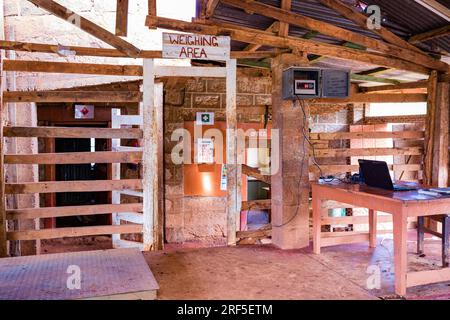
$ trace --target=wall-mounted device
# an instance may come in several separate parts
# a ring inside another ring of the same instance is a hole
[[[346,98],[349,96],[350,88],[350,73],[347,71],[328,69],[302,68],[293,67],[286,69],[283,73],[283,100],[307,99],[323,97],[324,98]]]

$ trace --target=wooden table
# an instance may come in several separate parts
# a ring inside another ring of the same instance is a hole
[[[418,217],[450,213],[450,197],[436,197],[419,194],[417,191],[397,192],[369,187],[361,185],[353,185],[341,183],[313,183],[312,188],[313,216],[313,249],[315,254],[320,254],[322,247],[364,241],[365,237],[350,237],[348,243],[344,237],[340,237],[339,242],[332,238],[323,238],[321,230],[321,220],[329,214],[321,206],[323,201],[333,200],[338,202],[369,209],[369,233],[368,238],[370,247],[376,247],[377,211],[393,214],[393,222],[395,278],[395,293],[404,297],[407,287],[409,287],[446,281],[450,281],[450,268],[435,270],[407,273],[407,226],[409,217]]]

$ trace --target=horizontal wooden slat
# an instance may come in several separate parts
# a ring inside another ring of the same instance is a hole
[[[72,103],[139,103],[142,99],[142,93],[130,91],[11,91],[7,92],[4,92],[4,102],[25,103],[29,103],[33,102],[38,103],[65,103],[63,102]]]
[[[122,129],[100,128],[58,127],[4,127],[3,132],[5,137],[31,137],[54,138],[85,138],[108,139],[140,139],[143,137],[143,133],[141,129],[124,128]]]
[[[98,163],[136,163],[142,161],[142,152],[77,152],[75,153],[46,153],[23,155],[5,155],[4,160],[5,164],[75,164]]]
[[[351,172],[355,172],[359,171],[359,165],[322,165],[321,168],[323,173],[329,174],[342,173]],[[388,165],[389,170],[397,172],[405,171],[406,172],[413,172],[422,170],[422,164],[399,164],[397,165]],[[320,173],[316,166],[310,166],[310,172],[315,173]]]
[[[321,149],[315,150],[315,157],[346,157],[379,156],[402,155],[423,155],[423,149],[418,147],[410,147],[408,148],[376,148],[354,149]]]
[[[349,224],[368,224],[369,220],[368,222],[369,217],[367,216],[347,216],[345,217],[326,217],[322,218],[322,225],[328,225]],[[392,222],[392,215],[378,215],[377,219],[378,223],[387,223]]]
[[[241,239],[248,238],[252,238],[256,239],[265,238],[271,236],[272,232],[272,229],[270,224],[257,230],[241,231],[236,232],[236,237]]]
[[[350,96],[349,98],[343,99],[320,98],[312,100],[312,103],[398,103],[421,102],[427,102],[427,94],[392,94],[388,93],[384,94],[360,93],[357,93]]]
[[[322,232],[321,246],[332,246],[337,245],[354,243],[367,242],[369,241],[369,233],[358,233],[346,236],[332,237],[323,233]]]
[[[158,77],[221,77],[226,78],[226,67],[192,67],[168,66],[156,66],[155,69],[155,75]]]
[[[267,175],[263,175],[258,169],[250,167],[246,165],[242,165],[242,174],[252,177],[267,184],[271,184],[271,176]]]
[[[396,139],[420,139],[424,138],[424,131],[399,131],[397,132],[349,132],[327,133],[314,133],[310,134],[310,138],[312,141],[317,140],[337,140],[360,139],[385,139],[389,138]]]
[[[6,212],[6,216],[8,220],[31,219],[76,216],[91,215],[115,213],[126,212],[142,212],[143,207],[141,203],[133,203],[129,204],[115,204],[95,205],[75,206],[53,207],[31,208],[8,210]]]
[[[5,194],[23,194],[46,193],[69,192],[87,192],[110,191],[117,191],[129,189],[142,189],[142,180],[138,179],[128,179],[124,180],[104,180],[82,181],[57,181],[45,182],[21,183],[5,184]]]
[[[79,74],[112,75],[123,76],[142,76],[144,67],[136,65],[122,65],[100,64],[84,63],[41,61],[17,60],[3,60],[3,71],[37,72],[54,73]]]
[[[17,231],[7,232],[7,239],[10,241],[27,240],[50,239],[69,237],[91,236],[98,235],[125,234],[142,233],[142,225],[127,224],[125,225],[103,226],[75,227],[61,228],[51,229],[35,230]]]
[[[244,201],[243,200],[241,209],[242,211],[249,210],[255,210],[259,209],[260,210],[264,210],[271,209],[271,200],[269,199],[267,200],[260,200],[248,201]]]
[[[364,118],[363,123],[364,124],[378,124],[399,123],[424,123],[426,119],[426,115],[414,115],[410,116],[390,116],[372,117],[368,117]]]

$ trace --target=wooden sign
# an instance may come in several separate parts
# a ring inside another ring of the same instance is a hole
[[[230,37],[222,36],[189,34],[163,33],[163,43],[162,58],[185,59],[212,60],[226,60],[230,59],[230,45],[231,41]]]

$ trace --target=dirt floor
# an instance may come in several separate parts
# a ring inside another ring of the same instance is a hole
[[[145,253],[146,259],[159,284],[158,299],[335,299],[399,299],[394,294],[392,259],[393,255],[392,240],[388,238],[379,238],[379,247],[370,250],[366,244],[347,245],[324,248],[322,254],[318,256],[311,253],[310,249],[286,251],[279,250],[270,245],[209,248],[185,248],[167,247],[164,252]],[[409,241],[409,266],[411,271],[440,268],[440,241],[428,238],[425,245],[426,257],[418,257],[415,253],[416,241]],[[407,299],[450,299],[450,282],[412,288],[408,289]],[[381,273],[381,289],[367,290],[367,281],[371,274],[367,273],[367,268],[372,265],[379,266]]]
[[[323,248],[321,256],[312,254],[310,249],[282,251],[270,245],[203,248],[197,243],[189,243],[181,245],[166,245],[165,251],[145,253],[144,256],[159,284],[158,299],[350,299],[398,299],[394,294],[393,253],[392,240],[389,236],[378,238],[379,244],[376,249],[369,249],[366,243]],[[42,243],[42,253],[71,252],[112,248],[111,237],[87,237],[57,240],[49,240]],[[426,257],[420,257],[415,253],[416,243],[415,231],[410,231],[408,244],[409,250],[408,264],[411,271],[440,268],[441,264],[440,254],[441,248],[440,240],[428,236],[425,242]],[[407,299],[441,299],[450,300],[450,282],[412,288],[408,289]],[[368,290],[367,286],[369,266],[378,266],[381,274],[381,289]]]

